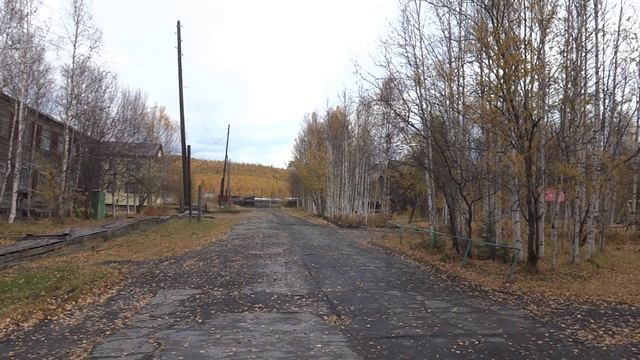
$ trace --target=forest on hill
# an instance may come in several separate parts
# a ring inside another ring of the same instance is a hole
[[[230,193],[234,196],[257,196],[286,198],[290,196],[290,188],[288,180],[288,173],[285,169],[257,164],[240,163],[230,162],[229,165],[230,175],[226,181],[225,190],[229,184]],[[192,184],[193,193],[197,194],[197,186],[203,184],[205,192],[212,193],[219,193],[220,189],[220,182],[222,175],[224,162],[220,160],[214,160],[192,159],[191,166],[193,179]],[[172,162],[172,174],[178,184],[181,174],[180,157],[176,156]]]

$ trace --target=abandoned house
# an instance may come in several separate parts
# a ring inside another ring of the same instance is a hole
[[[160,204],[162,197],[156,195],[156,191],[160,191],[161,183],[163,150],[160,144],[98,141],[70,127],[69,132],[70,149],[68,175],[68,191],[70,195],[66,200],[67,212],[79,204],[87,203],[88,193],[95,190],[106,191],[105,198],[108,211],[114,211],[118,205],[134,212],[144,205]],[[18,216],[35,215],[51,215],[60,190],[60,176],[64,147],[64,124],[51,116],[28,107],[24,122],[25,126],[23,135],[21,168],[17,171],[12,160],[16,153],[16,146],[17,128],[13,126],[16,109],[16,101],[8,95],[0,92],[0,188],[4,185],[5,191],[0,200],[0,215],[6,215],[10,209],[13,178],[17,173],[20,177],[17,198]]]
[[[110,154],[109,158],[105,158],[101,161],[104,178],[102,182],[105,193],[105,202],[108,209],[116,215],[119,209],[136,212],[138,207],[142,205],[161,205],[163,200],[163,181],[164,177],[163,156],[163,150],[161,144],[120,142],[101,142],[99,154]]]

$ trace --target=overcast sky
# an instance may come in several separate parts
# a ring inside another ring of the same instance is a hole
[[[148,95],[149,102],[163,104],[174,119],[179,120],[177,81],[176,20],[182,23],[183,76],[185,91],[185,115],[187,126],[187,138],[195,158],[223,159],[226,126],[231,123],[230,157],[233,161],[250,162],[285,167],[291,157],[291,149],[305,113],[325,108],[328,101],[336,100],[341,89],[355,87],[354,62],[366,67],[370,65],[381,37],[388,32],[389,22],[395,18],[397,0],[243,0],[191,1],[145,0],[92,0],[91,5],[96,25],[103,31],[102,60],[118,75],[121,85],[141,89]],[[58,26],[67,2],[63,0],[39,0],[43,5],[42,13],[53,33],[62,32]]]

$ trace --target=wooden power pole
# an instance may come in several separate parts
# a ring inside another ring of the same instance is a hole
[[[187,190],[188,208],[189,220],[191,220],[192,216],[192,201],[191,180],[191,145],[187,145]]]
[[[230,188],[231,178],[230,174],[231,164],[230,158],[227,162],[227,167],[226,186],[226,193],[229,198],[231,198],[231,192],[230,194],[231,189]]]
[[[227,165],[228,153],[229,135],[230,129],[230,125],[228,125],[227,137],[226,141],[225,154],[223,169],[223,173],[222,176],[220,189],[219,206],[220,208],[222,205],[224,195],[225,183],[225,178]]]
[[[180,21],[177,21],[177,47],[178,69],[179,93],[180,123],[181,145],[182,167],[183,198],[184,199],[183,206],[187,206],[191,212],[191,200],[190,195],[188,192],[188,176],[187,151],[186,142],[185,125],[184,110],[183,89],[181,53],[181,28]],[[182,211],[184,211],[184,207],[183,207]]]
[[[201,221],[202,217],[203,205],[202,206],[203,198],[203,186],[201,183],[198,187],[198,213],[197,217],[198,221]]]

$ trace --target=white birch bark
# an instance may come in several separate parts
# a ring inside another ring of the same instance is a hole
[[[522,243],[521,230],[520,207],[520,202],[519,197],[516,191],[514,191],[513,194],[511,212],[512,227],[513,245],[516,249],[514,256],[516,257],[516,261],[521,261],[522,257]],[[517,182],[517,178],[513,180]]]
[[[8,154],[7,159],[5,165],[5,171],[0,188],[0,204],[4,199],[4,197],[9,176],[12,172],[13,168],[13,161],[14,157],[13,153],[14,141],[15,127],[17,123],[17,116],[19,108],[19,103],[15,101],[14,106],[14,113],[11,117],[11,122],[9,128],[10,133],[8,147]]]
[[[572,262],[577,264],[580,260],[580,226],[582,219],[582,196],[584,185],[578,184],[576,192],[576,196],[574,201],[573,222],[573,226],[572,255]]]
[[[554,195],[553,202],[551,206],[551,231],[552,253],[552,269],[555,270],[557,266],[558,244],[558,222],[557,220],[560,210],[559,206],[560,202],[560,193],[561,189],[554,189]]]
[[[14,223],[17,213],[17,198],[21,176],[23,143],[24,123],[25,121],[24,116],[26,111],[26,107],[23,101],[19,101],[18,111],[16,115],[17,132],[16,145],[14,164],[14,173],[12,185],[10,211],[8,221],[9,224]],[[25,98],[26,90],[23,85],[20,96],[21,100]]]
[[[495,202],[494,208],[495,224],[495,240],[497,245],[502,244],[502,192],[498,191],[494,196]]]

